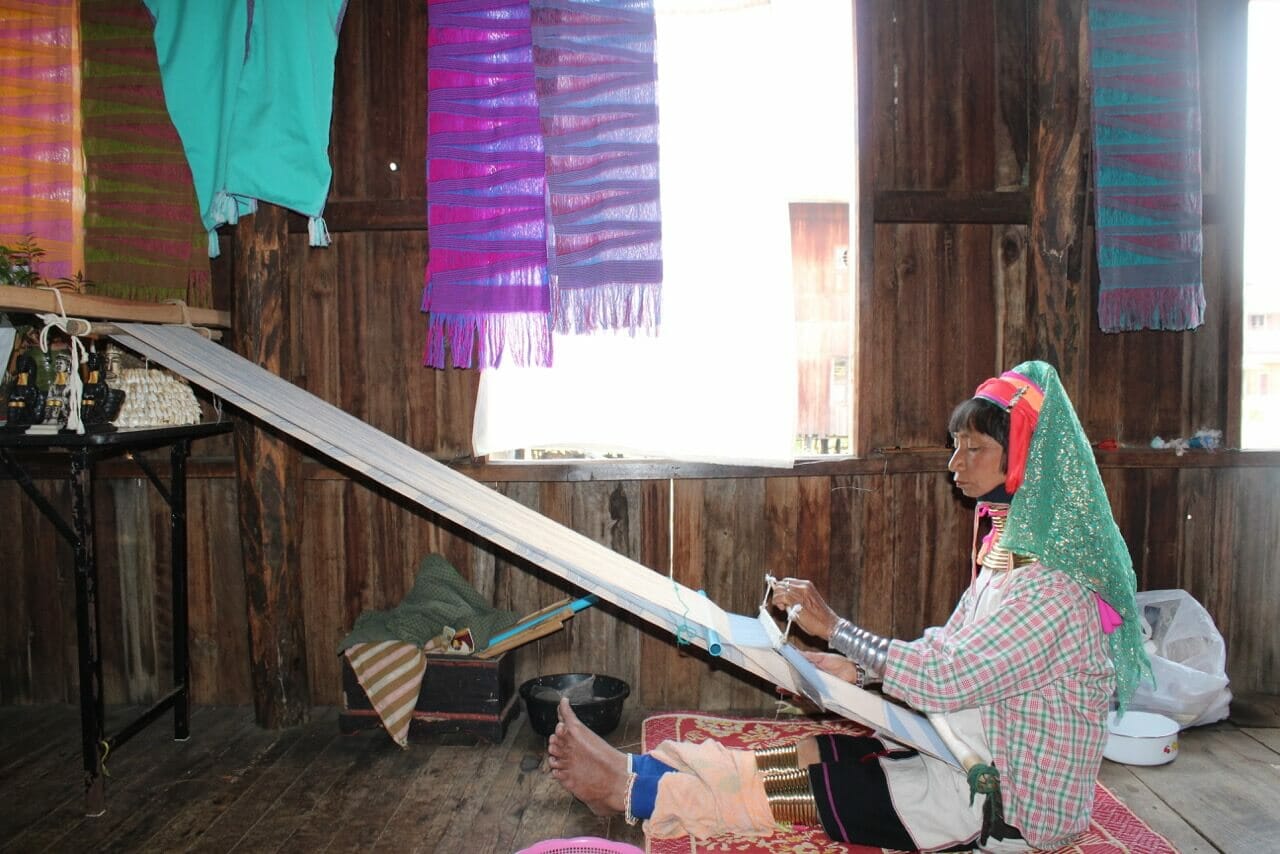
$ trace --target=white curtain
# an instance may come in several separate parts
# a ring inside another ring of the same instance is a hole
[[[797,371],[788,196],[782,177],[790,160],[807,156],[807,147],[786,138],[787,106],[798,92],[822,81],[788,80],[788,74],[807,76],[778,53],[779,38],[789,24],[772,5],[752,4],[709,12],[678,0],[658,0],[657,49],[664,276],[661,332],[657,337],[619,335],[555,336],[553,368],[499,367],[482,373],[473,434],[476,455],[533,447],[557,447],[715,463],[790,466],[794,460],[797,399]],[[811,51],[821,39],[807,38]],[[852,112],[845,99],[840,111]]]

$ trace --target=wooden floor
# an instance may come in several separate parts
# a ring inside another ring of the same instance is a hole
[[[257,727],[248,708],[200,707],[193,714],[191,739],[174,743],[169,719],[158,720],[108,758],[107,813],[94,819],[83,816],[77,710],[69,706],[0,708],[0,850],[17,852],[136,851],[324,851],[513,852],[542,839],[592,835],[644,844],[638,830],[617,819],[599,819],[571,798],[540,769],[545,742],[519,716],[501,744],[473,743],[457,737],[440,737],[399,750],[378,730],[340,736],[334,709],[317,709],[309,725],[271,733]],[[1250,718],[1184,731],[1179,758],[1171,765],[1146,769],[1104,763],[1102,780],[1124,802],[1184,852],[1255,852],[1280,850],[1280,728],[1280,698],[1268,698]],[[629,707],[611,740],[620,747],[637,749],[643,712]]]

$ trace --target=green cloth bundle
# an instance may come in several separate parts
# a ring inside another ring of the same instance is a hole
[[[420,647],[440,634],[446,626],[456,629],[470,628],[477,649],[485,649],[491,636],[515,624],[517,616],[514,612],[493,608],[470,585],[445,558],[436,553],[423,558],[411,590],[399,605],[385,611],[366,611],[358,616],[352,630],[337,648],[339,653],[358,643],[373,643],[391,640],[408,642]]]

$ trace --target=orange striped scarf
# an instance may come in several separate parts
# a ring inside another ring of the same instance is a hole
[[[35,271],[47,281],[70,276],[84,269],[83,240],[79,230],[83,215],[80,131],[77,6],[74,0],[0,0],[0,117],[0,244],[11,245],[30,235],[46,253]]]

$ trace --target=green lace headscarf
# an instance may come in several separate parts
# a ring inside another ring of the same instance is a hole
[[[1118,705],[1123,711],[1142,678],[1151,675],[1150,663],[1144,647],[1135,598],[1136,580],[1129,551],[1114,520],[1092,449],[1055,369],[1043,361],[1027,361],[1012,370],[1032,381],[1042,389],[1044,398],[1028,449],[1022,482],[1013,495],[1001,544],[1012,552],[1036,557],[1043,565],[1063,571],[1103,599],[1124,619],[1109,636],[1111,655],[1116,672]]]

